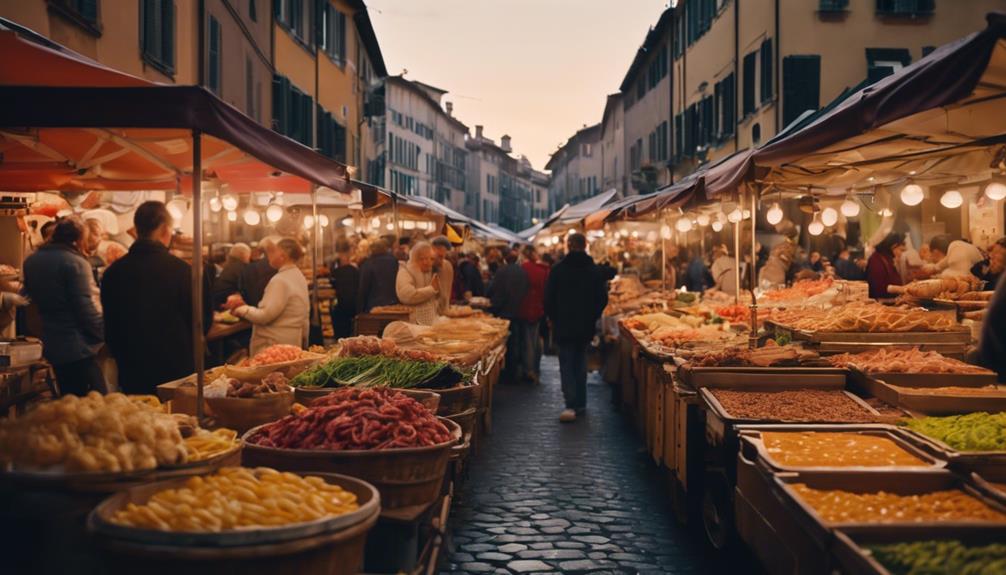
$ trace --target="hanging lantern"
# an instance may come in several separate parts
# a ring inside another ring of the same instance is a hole
[[[342,220],[341,221],[342,225],[346,227],[349,227],[353,225],[354,221],[352,217],[347,217]]]
[[[714,232],[718,232],[722,231],[724,225],[722,221],[718,219],[711,222],[711,228]]]
[[[322,228],[325,228],[329,226],[330,222],[330,221],[327,215],[323,214],[322,213],[319,217],[320,224]]]
[[[730,223],[738,223],[743,220],[744,215],[742,210],[738,207],[736,208],[727,215],[727,218]]]
[[[940,199],[940,202],[944,207],[952,209],[960,207],[963,203],[963,197],[959,190],[953,189],[944,192]]]
[[[689,232],[692,228],[692,223],[690,219],[686,216],[685,216],[678,219],[675,226],[678,231],[684,233]]]
[[[993,181],[988,184],[985,189],[984,194],[991,200],[997,201],[1006,199],[1006,184],[997,181]]]
[[[227,211],[227,220],[231,222],[233,222],[237,221],[237,212],[235,211]]]
[[[903,203],[908,206],[915,206],[920,204],[923,200],[925,195],[922,187],[917,184],[909,182],[900,192],[900,198]]]
[[[843,215],[848,218],[852,218],[858,216],[860,211],[860,204],[854,200],[850,194],[841,205],[840,210]]]
[[[167,203],[166,207],[169,213],[172,217],[176,226],[180,224],[187,210],[187,202],[183,199],[175,199]]]
[[[830,207],[826,207],[821,213],[820,218],[822,223],[826,226],[830,227],[835,225],[838,221],[838,211]]]
[[[886,218],[893,217],[894,214],[893,211],[888,208],[884,208],[880,211],[880,215],[882,218]]]
[[[773,225],[777,225],[783,220],[784,214],[779,204],[777,203],[773,203],[769,210],[766,213],[766,220],[769,224]]]
[[[219,197],[214,195],[209,201],[209,207],[211,211],[215,213],[220,212],[223,206]]]
[[[815,213],[814,217],[812,221],[808,226],[808,232],[814,236],[818,236],[822,234],[825,228],[824,224],[820,220],[818,214]]]
[[[253,226],[258,225],[261,221],[261,215],[254,209],[249,208],[244,211],[243,215],[243,219],[246,224]]]
[[[394,223],[389,222],[385,227],[387,231],[392,231],[396,228],[395,227]]]
[[[236,210],[238,206],[238,200],[234,195],[228,194],[222,197],[221,201],[223,208],[228,211],[232,211]]]
[[[635,230],[631,232],[631,237],[635,239],[639,237],[639,232]],[[569,234],[572,234],[573,232],[572,228],[569,232]]]
[[[304,218],[303,225],[306,230],[312,229],[314,225],[314,217],[311,215],[306,215]]]
[[[670,225],[665,224],[660,227],[660,235],[662,239],[666,240],[670,240],[672,237],[672,231]]]
[[[704,213],[700,213],[696,218],[696,223],[700,226],[704,227],[710,225],[710,219],[709,215]]]
[[[268,206],[266,210],[266,218],[269,222],[274,223],[279,221],[282,217],[284,213],[283,207],[277,204],[273,203]]]

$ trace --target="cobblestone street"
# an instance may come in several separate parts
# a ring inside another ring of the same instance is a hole
[[[628,424],[610,403],[611,391],[594,372],[588,382],[588,414],[573,424],[563,425],[556,420],[562,407],[557,360],[553,356],[542,359],[542,386],[500,386],[496,387],[494,433],[483,442],[452,516],[453,544],[445,573],[531,573],[535,572],[650,573],[712,573],[715,569],[705,557],[699,536],[688,534],[674,522],[670,504],[655,466],[640,449],[641,444]]]

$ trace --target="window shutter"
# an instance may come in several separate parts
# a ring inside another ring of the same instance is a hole
[[[807,110],[815,110],[819,107],[820,91],[820,56],[816,55],[787,56],[783,61],[783,110],[784,126],[789,124]]]
[[[144,55],[148,55],[152,54],[152,47],[154,44],[154,40],[156,33],[155,22],[156,24],[156,0],[142,0],[141,7],[141,17],[140,36],[141,50]]]
[[[773,96],[773,48],[771,39],[766,39],[761,45],[760,51],[761,69],[761,83],[760,96],[763,103],[771,100]]]
[[[81,17],[90,22],[96,23],[98,19],[98,0],[78,0],[77,7],[78,5],[78,11]]]
[[[282,5],[285,0],[273,0],[272,4],[273,6],[273,15],[276,20],[282,22]]]
[[[347,132],[345,128],[336,121],[333,120],[333,157],[340,162],[346,163],[347,159],[346,147],[347,139]]]
[[[338,25],[337,34],[339,58],[341,63],[345,63],[347,58],[346,45],[346,15],[339,11],[337,11],[338,17]]]
[[[161,60],[170,70],[174,71],[175,59],[175,7],[174,0],[162,0],[163,14],[162,43]]]
[[[735,134],[736,130],[737,117],[736,112],[736,77],[732,72],[727,78],[727,84],[725,88],[726,106],[727,114],[725,119],[726,129],[726,134],[731,135]]]
[[[743,110],[744,116],[754,113],[755,109],[756,56],[756,52],[751,52],[744,57],[743,64]]]
[[[219,95],[221,91],[221,81],[220,77],[221,71],[221,31],[219,22],[213,16],[209,16],[209,39],[208,58],[209,62],[208,79],[209,88]]]

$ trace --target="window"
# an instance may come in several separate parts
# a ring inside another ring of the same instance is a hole
[[[346,154],[346,129],[335,120],[330,112],[326,111],[323,107],[317,106],[316,110],[317,118],[317,147],[322,154],[341,162],[346,163],[347,159]]]
[[[697,112],[698,116],[697,140],[698,146],[707,147],[713,142],[713,136],[715,131],[714,120],[714,102],[712,96],[708,96],[698,103],[699,108]]]
[[[920,17],[929,16],[933,14],[935,7],[935,0],[876,0],[876,11],[878,15],[884,16],[907,17]]]
[[[49,6],[96,35],[100,35],[100,28],[98,27],[99,15],[99,11],[98,0],[48,0]]]
[[[714,95],[714,113],[717,130],[717,138],[721,141],[734,135],[736,124],[736,98],[735,77],[732,73],[716,83]]]
[[[848,0],[819,0],[819,12],[825,13],[844,12],[848,6]]]
[[[657,140],[657,159],[660,161],[667,161],[669,158],[669,152],[668,148],[669,142],[669,125],[667,121],[663,121],[658,127],[656,132]]]
[[[747,116],[754,113],[756,109],[755,96],[756,70],[757,52],[751,52],[744,57],[743,62],[743,115]]]
[[[819,55],[796,55],[783,58],[783,126],[788,125],[807,110],[815,110],[819,108],[821,60]]]
[[[336,9],[333,5],[326,1],[320,10],[322,23],[319,31],[321,47],[328,56],[341,65],[345,65],[346,53],[346,18],[345,14]]]
[[[279,23],[298,39],[306,43],[311,42],[311,39],[307,33],[309,12],[305,9],[307,0],[274,0],[274,16],[277,22]]]
[[[208,60],[207,64],[208,84],[208,88],[213,92],[219,96],[221,93],[221,49],[222,44],[221,35],[221,27],[219,21],[211,15],[208,22]]]
[[[312,112],[313,104],[312,98],[291,84],[288,78],[275,74],[273,81],[273,129],[308,146],[313,146]]]
[[[248,5],[248,9],[249,17],[252,22],[257,22],[257,0],[249,0]]]
[[[674,147],[674,159],[680,159],[683,155],[684,148],[683,119],[683,114],[677,114],[674,119],[674,128],[675,132]]]
[[[760,100],[763,104],[772,100],[774,96],[773,75],[773,48],[771,39],[767,39],[762,42],[760,49]]]
[[[686,156],[690,157],[694,157],[697,144],[698,113],[697,104],[693,104],[687,108],[685,114],[684,141],[684,151]]]
[[[175,9],[173,0],[142,0],[141,7],[141,51],[144,60],[155,67],[169,74],[174,73],[175,55]]]
[[[888,48],[867,48],[866,53],[868,74],[867,77],[870,83],[875,82],[886,76],[890,75],[911,63],[911,56],[908,49]]]
[[[657,147],[657,136],[656,132],[650,132],[648,139],[648,159],[651,164],[657,160],[658,145]]]

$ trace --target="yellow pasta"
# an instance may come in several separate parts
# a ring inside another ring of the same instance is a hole
[[[185,439],[184,443],[188,453],[188,461],[203,461],[232,450],[238,444],[237,431],[221,428],[211,432],[200,429],[193,435]]]
[[[266,468],[226,467],[209,476],[189,478],[183,487],[158,492],[142,505],[130,503],[113,515],[111,522],[130,527],[170,531],[218,532],[232,529],[293,524],[349,513],[359,508],[355,495],[336,485],[329,484],[319,477],[303,477],[287,472],[282,473]]]

